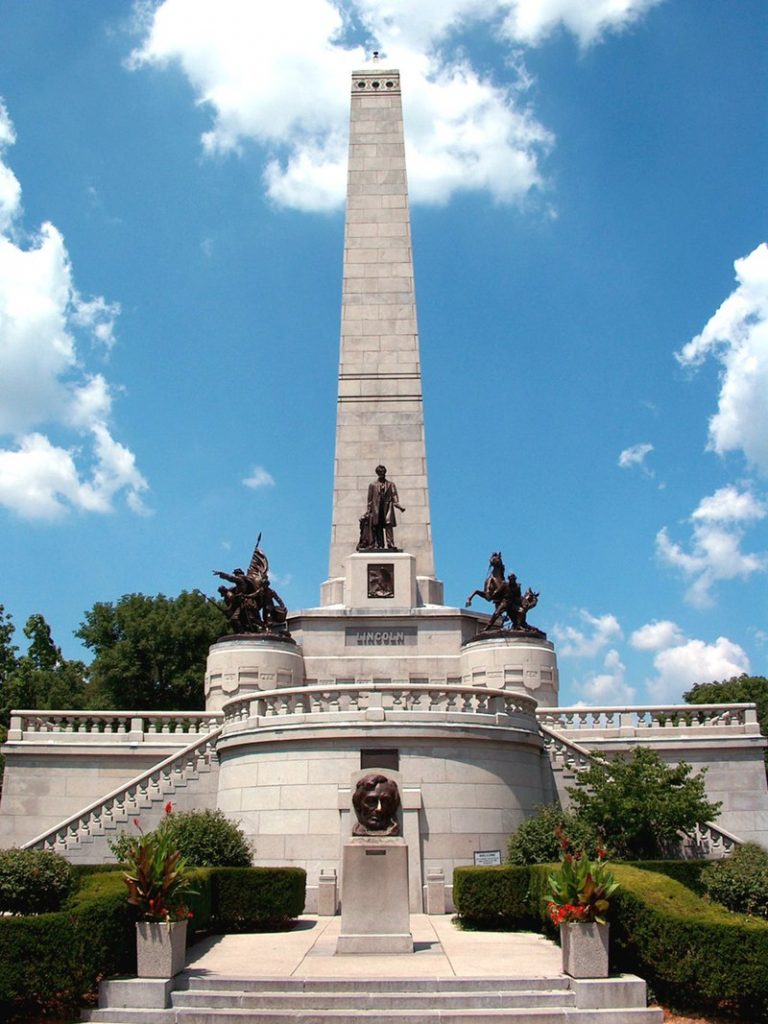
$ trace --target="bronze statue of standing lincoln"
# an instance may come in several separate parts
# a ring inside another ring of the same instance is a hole
[[[374,548],[380,549],[397,550],[394,543],[393,528],[397,525],[395,513],[395,509],[405,513],[405,508],[400,504],[396,486],[393,481],[386,479],[387,468],[380,464],[376,469],[377,479],[368,486],[367,511]]]

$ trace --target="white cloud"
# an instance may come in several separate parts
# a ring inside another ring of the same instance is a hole
[[[0,504],[23,517],[43,519],[56,517],[70,508],[101,512],[110,511],[115,494],[124,491],[130,508],[143,511],[140,494],[148,487],[130,451],[112,438],[108,424],[112,401],[111,388],[102,374],[89,372],[77,342],[84,337],[106,350],[114,343],[113,327],[120,308],[99,296],[86,300],[78,294],[64,240],[55,226],[46,222],[25,249],[15,240],[20,231],[21,187],[8,189],[8,181],[19,182],[0,159],[0,245],[0,438],[6,437],[7,447],[0,447]],[[0,157],[15,137],[5,108],[0,103]]]
[[[555,624],[553,634],[558,642],[560,656],[583,657],[593,657],[610,643],[621,638],[623,634],[617,618],[611,614],[595,617],[586,610],[581,609],[578,616],[587,629]]]
[[[740,646],[724,637],[718,637],[714,644],[707,644],[701,640],[695,639],[661,651],[656,656],[653,663],[658,675],[648,683],[648,691],[652,700],[659,703],[680,703],[682,693],[696,683],[726,679],[749,671],[750,667],[748,656]]]
[[[262,466],[254,466],[249,476],[243,479],[242,483],[246,486],[252,489],[259,489],[274,486],[275,481],[271,474]]]
[[[201,139],[208,153],[236,152],[249,140],[267,148],[264,178],[267,194],[278,204],[305,210],[330,210],[344,200],[349,73],[366,62],[370,40],[382,51],[384,65],[401,69],[407,96],[405,108],[410,195],[415,202],[443,203],[459,190],[486,190],[499,202],[516,202],[543,184],[539,162],[554,139],[523,103],[522,94],[531,81],[520,61],[520,44],[537,44],[560,25],[575,34],[583,46],[632,23],[659,0],[420,0],[390,0],[385,5],[377,0],[288,0],[268,6],[241,0],[167,0],[155,7],[142,7],[142,41],[131,56],[129,67],[180,65],[201,104],[210,110],[213,124]],[[500,87],[471,64],[449,37],[471,28],[511,49],[509,65],[518,71],[514,88]]]
[[[694,521],[715,522],[745,522],[758,520],[764,518],[766,514],[766,507],[749,491],[740,491],[735,487],[731,485],[717,490],[714,494],[703,499],[691,517]]]
[[[561,26],[575,35],[583,47],[594,43],[610,31],[622,30],[638,20],[648,10],[664,0],[515,0],[511,3],[502,5],[510,8],[504,29],[512,38],[523,43],[536,44],[557,28]]]
[[[741,450],[749,462],[763,474],[768,475],[768,321],[768,245],[762,243],[744,258],[736,260],[734,265],[738,285],[707,323],[701,333],[688,342],[676,356],[683,366],[698,367],[708,355],[714,356],[723,367],[717,413],[709,421],[709,448],[722,455],[730,451]]]
[[[639,628],[632,633],[629,641],[632,647],[639,650],[658,650],[676,645],[684,640],[683,632],[674,622],[667,620],[656,620]]]
[[[9,167],[2,162],[5,148],[15,142],[15,132],[5,105],[0,98],[0,232],[4,232],[9,229],[20,210],[21,202],[21,188],[18,180]]]
[[[678,570],[691,581],[685,597],[694,606],[703,607],[713,604],[712,588],[719,581],[740,578],[745,579],[757,572],[764,572],[768,567],[768,558],[763,554],[742,552],[741,545],[744,535],[743,524],[764,518],[768,513],[767,507],[748,491],[739,491],[733,487],[726,487],[703,499],[690,518],[693,525],[689,552],[671,539],[667,527],[662,528],[656,535],[656,552],[661,562]]]
[[[625,469],[637,466],[641,467],[647,474],[652,475],[645,465],[645,460],[647,455],[654,450],[654,446],[650,443],[645,442],[634,445],[623,450],[620,454],[618,460],[618,466]]]
[[[625,666],[621,661],[618,651],[611,648],[606,654],[604,661],[605,672],[590,674],[579,687],[585,698],[593,705],[620,705],[632,703],[635,696],[635,689],[627,683],[625,676]]]
[[[121,310],[119,303],[107,303],[101,295],[87,302],[77,295],[73,299],[73,305],[71,313],[72,322],[91,331],[95,341],[103,345],[108,351],[115,344],[114,330],[115,321]]]

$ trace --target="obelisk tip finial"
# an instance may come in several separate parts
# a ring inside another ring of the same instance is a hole
[[[374,50],[373,52],[372,50],[372,61],[375,65],[379,63],[379,52],[378,50]]]

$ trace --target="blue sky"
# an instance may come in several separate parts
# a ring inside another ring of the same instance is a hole
[[[0,600],[21,628],[28,614],[41,611],[68,657],[82,654],[72,633],[94,602],[130,594],[215,589],[211,570],[246,563],[259,530],[280,592],[291,609],[315,606],[328,571],[349,73],[376,46],[402,71],[435,554],[448,603],[458,605],[482,581],[491,549],[542,595],[533,619],[558,645],[562,703],[669,703],[693,682],[768,671],[768,274],[766,168],[768,164],[768,13],[762,0],[702,4],[696,0],[443,0],[230,2],[94,3],[0,0]]]

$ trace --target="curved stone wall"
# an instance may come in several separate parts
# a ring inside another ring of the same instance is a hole
[[[218,750],[220,763],[218,807],[240,823],[253,844],[255,864],[303,866],[308,872],[308,909],[313,906],[320,870],[334,869],[341,876],[341,845],[351,835],[350,779],[361,767],[361,752],[368,753],[368,767],[375,765],[376,751],[397,752],[397,765],[402,779],[403,835],[410,848],[412,911],[421,911],[421,883],[431,869],[442,868],[450,885],[454,866],[471,864],[477,850],[500,850],[503,861],[508,837],[536,806],[553,798],[549,763],[539,735],[526,729],[492,726],[465,727],[457,723],[431,724],[328,722],[288,731],[261,727],[250,729],[242,722],[242,731],[221,738]]]
[[[206,665],[205,684],[206,712],[218,712],[226,702],[236,696],[258,691],[302,685],[304,681],[304,665],[301,649],[294,643],[265,639],[232,637],[219,640],[210,647]]]
[[[539,706],[557,706],[559,681],[555,650],[552,642],[539,638],[513,635],[508,637],[477,639],[465,644],[461,654],[461,678],[464,685],[504,689],[527,694],[535,699]]]

